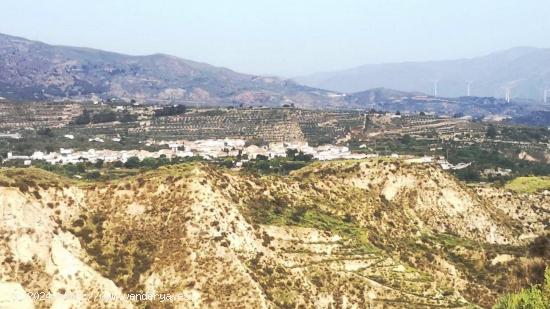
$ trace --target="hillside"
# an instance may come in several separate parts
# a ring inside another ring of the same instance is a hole
[[[298,106],[309,107],[313,106],[322,107],[328,105],[338,106],[339,102],[333,97],[329,97],[329,92],[299,85],[292,81],[275,78],[242,74],[226,69],[162,54],[146,56],[131,56],[91,49],[51,45],[16,37],[0,34],[0,97],[15,101],[56,100],[71,99],[112,98],[162,103],[181,103],[205,105],[232,105],[245,104],[277,106],[293,103]]]
[[[475,117],[496,116],[512,118],[514,122],[520,123],[534,114],[545,114],[548,107],[530,100],[514,100],[508,103],[506,100],[493,97],[462,96],[454,98],[440,97],[436,97],[417,92],[407,92],[384,88],[374,88],[344,96],[348,106],[360,106],[364,108],[386,111],[398,111],[411,113],[415,113],[420,111],[427,112],[431,112],[441,115],[466,115]],[[549,122],[542,119],[536,125],[542,125]]]
[[[2,280],[0,298],[24,290],[28,292],[50,291],[59,295],[34,304],[39,308],[64,308],[68,306],[96,308],[172,308],[296,308],[357,308],[466,307],[473,303],[489,308],[500,294],[539,282],[550,255],[542,237],[530,242],[545,231],[550,203],[549,195],[520,195],[488,187],[475,189],[464,185],[435,166],[410,165],[402,161],[374,160],[315,163],[285,176],[259,176],[198,163],[166,167],[113,182],[77,182],[35,169],[8,169],[0,172],[0,193],[3,197],[0,254]],[[179,296],[170,302],[131,301],[125,293],[168,293]],[[114,295],[111,301],[87,297],[68,297],[75,294]],[[32,303],[30,297],[21,297],[18,308],[29,308]]]
[[[397,89],[404,91],[418,91],[430,94],[434,93],[434,81],[438,81],[438,95],[448,97],[457,97],[467,95],[467,81],[471,81],[471,95],[485,97],[505,97],[505,88],[511,88],[512,97],[538,100],[542,100],[544,89],[550,85],[550,49],[543,49],[527,47],[518,47],[475,58],[443,61],[393,63],[381,64],[371,64],[340,71],[321,73],[295,78],[297,82],[314,87],[345,92],[357,92],[372,88],[383,87]]]

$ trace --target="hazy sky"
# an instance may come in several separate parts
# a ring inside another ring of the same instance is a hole
[[[431,60],[478,56],[493,51],[521,45],[550,47],[550,0],[280,0],[276,1],[266,0],[90,0],[0,0],[0,32],[56,44],[92,47],[131,54],[165,53],[229,68],[246,73],[271,74],[289,77],[315,72],[347,68],[369,63],[417,60]]]

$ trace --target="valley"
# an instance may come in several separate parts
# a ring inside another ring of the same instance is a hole
[[[20,35],[0,34],[0,309],[160,308],[169,309],[234,308],[291,309],[381,309],[437,308],[550,309],[550,49],[543,47],[498,48],[524,45],[543,46],[547,38],[543,3],[473,3],[395,1],[303,2],[210,2],[154,1],[33,2],[5,0],[0,3],[4,21],[0,30]]]

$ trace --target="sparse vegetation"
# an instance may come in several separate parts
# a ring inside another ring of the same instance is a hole
[[[535,285],[528,288],[522,289],[516,293],[505,294],[493,307],[493,309],[541,309],[550,308],[550,268],[547,268],[545,272],[545,281],[543,285]]]
[[[47,200],[42,191],[34,193],[44,178],[59,177],[38,169],[32,181],[13,181],[26,178],[30,169],[5,170],[0,178],[30,198],[41,200],[44,208],[58,216],[57,221],[65,230],[77,236],[86,252],[85,262],[126,291],[139,291],[150,274],[173,278],[175,290],[189,284],[177,276],[184,270],[207,297],[220,297],[222,289],[212,280],[197,280],[198,273],[207,273],[211,278],[241,276],[232,263],[236,257],[248,266],[247,275],[260,285],[267,300],[282,308],[293,308],[322,294],[333,295],[336,290],[354,303],[363,298],[362,287],[372,281],[394,292],[386,295],[392,304],[465,306],[455,294],[457,288],[467,300],[487,307],[493,305],[499,295],[539,282],[548,252],[548,239],[541,236],[528,246],[492,244],[485,241],[486,232],[469,230],[459,214],[451,220],[443,215],[447,201],[440,188],[470,195],[473,191],[432,166],[409,165],[395,159],[379,158],[370,160],[315,161],[287,175],[270,174],[266,175],[220,168],[216,163],[189,163],[158,167],[160,161],[134,160],[133,170],[140,175],[111,181],[102,181],[103,173],[110,168],[110,163],[81,166],[90,180],[70,184],[83,190],[83,199]],[[485,211],[493,206],[476,199],[462,216],[485,215],[489,222],[499,222],[506,215]],[[420,190],[423,196],[442,200],[436,204],[424,201],[424,212],[411,211],[418,207]],[[62,214],[63,208],[78,206],[78,214],[70,218]],[[515,233],[518,226],[499,225],[499,233]],[[410,187],[395,186],[393,180],[414,179]],[[453,286],[453,280],[469,283],[463,289]],[[393,197],[383,194],[389,188],[400,191]],[[231,256],[222,269],[217,266],[226,256]],[[101,173],[100,181],[95,181],[93,170]],[[496,264],[501,255],[510,256]],[[165,269],[174,269],[174,273],[164,274]],[[436,231],[442,226],[450,232]],[[213,258],[210,249],[219,253]],[[425,228],[418,229],[419,220]],[[427,174],[433,180],[426,183]],[[242,285],[248,281],[238,279]]]

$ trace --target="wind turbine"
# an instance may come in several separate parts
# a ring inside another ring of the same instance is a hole
[[[548,94],[550,91],[550,89],[547,85],[544,90],[544,103],[546,104],[548,101]]]
[[[504,87],[505,91],[506,91],[505,94],[505,98],[508,103],[510,102],[511,98],[511,87],[507,86],[508,87]]]
[[[434,97],[437,97],[438,95],[438,86],[439,80],[434,80],[432,81],[433,83]]]
[[[471,94],[471,85],[473,81],[466,81],[467,89],[467,96],[469,97]]]
[[[506,83],[502,86],[500,88],[505,90],[505,98],[508,103],[512,100],[512,90],[517,87],[522,80],[520,79],[518,80],[514,80]]]

